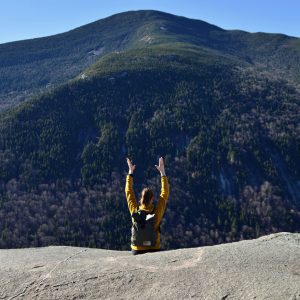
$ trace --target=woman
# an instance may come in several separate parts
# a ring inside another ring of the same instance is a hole
[[[161,156],[159,160],[159,166],[155,165],[161,176],[161,193],[157,204],[155,207],[153,204],[154,197],[153,192],[150,188],[143,188],[142,195],[139,204],[136,201],[133,189],[133,173],[136,166],[132,164],[129,158],[127,158],[127,162],[129,169],[128,175],[126,177],[126,181],[125,192],[128,206],[132,219],[133,227],[132,225],[131,248],[134,255],[149,252],[160,251],[160,223],[164,213],[169,194],[169,189],[168,180],[165,172],[163,159]]]

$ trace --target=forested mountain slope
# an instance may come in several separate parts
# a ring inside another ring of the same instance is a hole
[[[71,79],[104,55],[108,53],[123,51],[134,48],[142,48],[155,44],[182,42],[204,47],[211,51],[218,51],[226,55],[238,58],[264,70],[272,71],[274,75],[278,73],[292,80],[299,81],[299,75],[300,43],[298,39],[280,34],[250,33],[239,31],[227,31],[215,26],[199,20],[194,20],[156,11],[133,11],[115,15],[58,35],[36,39],[0,44],[0,110],[13,106],[30,97],[55,87]]]
[[[184,32],[174,40],[171,31],[160,29],[168,38],[142,46],[138,45],[119,53],[108,53],[69,82],[35,99],[29,100],[1,114],[0,123],[0,182],[1,186],[0,217],[0,247],[19,247],[57,244],[124,249],[129,247],[130,218],[124,195],[125,176],[127,169],[125,158],[129,156],[138,167],[134,178],[137,199],[143,185],[151,185],[159,196],[159,176],[154,166],[159,156],[164,156],[170,183],[170,197],[162,227],[163,247],[171,248],[208,245],[260,236],[271,232],[300,230],[300,134],[299,130],[300,96],[296,80],[297,62],[284,77],[280,77],[284,65],[260,65],[257,57],[257,65],[240,55],[235,55],[223,46],[205,47],[190,40],[198,35]],[[201,22],[211,31],[223,33],[222,29]],[[259,49],[253,44],[252,53],[258,53]],[[197,21],[179,18],[184,23]],[[166,14],[149,12],[154,15],[171,16]],[[240,36],[247,33],[231,32]]]

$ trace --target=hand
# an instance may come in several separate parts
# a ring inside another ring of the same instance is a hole
[[[162,157],[159,158],[159,163],[158,167],[156,164],[155,166],[159,172],[160,172],[161,176],[165,176],[166,175],[165,172],[164,166],[164,162]]]
[[[133,174],[134,171],[136,167],[136,165],[133,165],[129,158],[126,158],[129,169],[129,174]]]

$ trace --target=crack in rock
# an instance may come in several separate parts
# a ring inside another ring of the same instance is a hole
[[[30,283],[26,284],[23,290],[17,294],[9,298],[9,300],[10,300],[22,295],[23,293],[24,295],[26,291],[31,285],[35,283],[35,281],[31,281],[33,282],[28,282]]]
[[[76,283],[76,281],[69,281],[71,282],[66,282],[59,284],[52,285],[52,287],[59,287],[68,285]]]
[[[44,267],[44,265],[35,265],[37,266],[33,266],[32,269],[34,269]]]
[[[61,261],[60,261],[42,278],[40,282],[41,283],[46,279],[50,277],[51,273],[60,265],[65,262],[77,255],[83,252],[85,252],[89,249],[84,249],[80,251],[73,254]]]
[[[65,262],[77,255],[83,252],[85,252],[89,249],[84,249],[75,253],[60,261],[39,281],[36,285],[38,286],[36,289],[36,293],[37,292],[39,291],[39,286],[40,286],[43,284],[44,280],[45,280],[50,277],[52,272],[60,265]],[[22,291],[15,295],[10,297],[9,300],[15,299],[16,298],[20,296],[24,296],[28,288],[36,282],[37,281],[33,281],[27,284],[26,284]]]

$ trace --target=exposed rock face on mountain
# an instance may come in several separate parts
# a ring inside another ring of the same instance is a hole
[[[300,234],[279,233],[262,237],[258,239],[207,247],[183,249],[133,256],[127,251],[113,251],[98,249],[70,247],[55,247],[0,250],[0,299],[176,299],[249,299],[296,300],[300,299]]]

